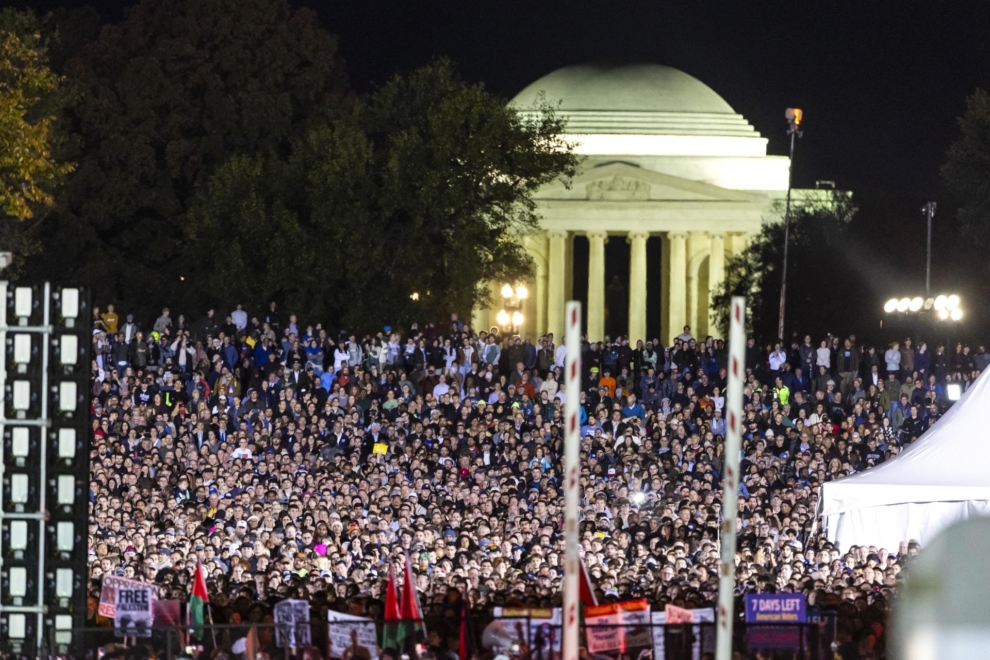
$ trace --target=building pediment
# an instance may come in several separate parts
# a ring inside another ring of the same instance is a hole
[[[542,188],[534,197],[539,200],[626,201],[633,202],[746,202],[763,206],[767,201],[765,196],[723,188],[710,184],[661,173],[624,162],[613,162],[586,169],[574,177],[569,188],[559,181]]]

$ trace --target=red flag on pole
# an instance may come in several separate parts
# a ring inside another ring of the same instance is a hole
[[[382,645],[383,649],[399,650],[399,621],[401,617],[399,606],[399,600],[398,589],[395,577],[394,565],[390,564],[388,581],[386,591]]]
[[[579,601],[586,606],[596,606],[598,603],[583,558],[580,561],[580,580]]]

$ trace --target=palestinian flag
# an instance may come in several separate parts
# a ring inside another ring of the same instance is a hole
[[[416,588],[416,577],[413,571],[412,563],[407,552],[405,559],[404,578],[400,610],[400,622],[398,630],[398,641],[400,648],[412,656],[416,658],[415,645],[423,643],[426,637],[426,632],[421,609]]]
[[[598,604],[590,578],[585,564],[583,559],[579,559],[580,572],[579,591],[579,600],[583,606],[597,606]]]
[[[187,610],[188,624],[190,635],[197,640],[202,640],[204,629],[206,607],[210,601],[206,585],[205,574],[200,560],[197,560],[197,565],[193,585]]]
[[[459,613],[460,619],[459,641],[458,656],[459,660],[470,660],[476,654],[475,635],[473,623],[470,617],[470,601],[467,593],[463,593],[461,600],[461,605]]]
[[[400,615],[398,589],[395,578],[394,565],[390,564],[388,581],[386,590],[383,634],[381,648],[398,651],[399,647],[399,627]]]

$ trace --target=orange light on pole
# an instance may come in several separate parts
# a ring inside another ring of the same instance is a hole
[[[786,108],[785,117],[791,125],[791,129],[794,130],[798,129],[803,118],[803,110],[796,108]]]

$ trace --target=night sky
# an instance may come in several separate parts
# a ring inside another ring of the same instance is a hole
[[[887,234],[899,234],[885,260],[914,281],[923,280],[924,219],[917,209],[926,198],[940,201],[935,250],[950,261],[952,204],[937,173],[947,148],[957,134],[956,118],[962,113],[966,96],[979,86],[990,87],[990,3],[938,0],[811,2],[670,1],[568,2],[537,0],[505,2],[408,0],[343,2],[290,0],[294,5],[315,8],[329,31],[339,35],[351,82],[358,91],[367,91],[396,73],[404,73],[439,56],[449,56],[468,80],[484,82],[490,89],[509,98],[532,81],[561,66],[587,62],[653,62],[677,67],[707,83],[770,140],[770,153],[786,154],[784,108],[792,106],[805,109],[805,136],[798,144],[794,185],[811,187],[816,180],[831,180],[852,192],[878,227],[877,242]],[[127,1],[96,0],[91,3],[109,20],[118,20]],[[29,4],[40,9],[86,2],[37,0]]]

